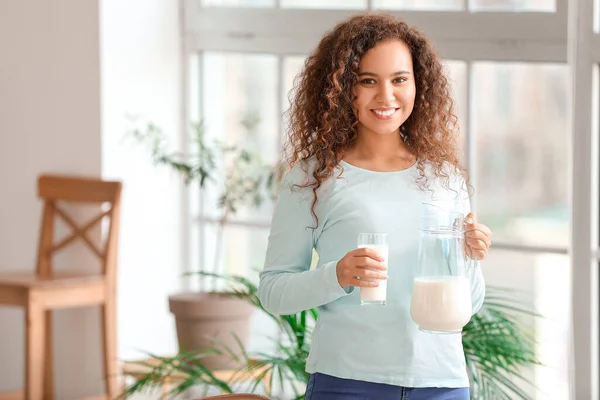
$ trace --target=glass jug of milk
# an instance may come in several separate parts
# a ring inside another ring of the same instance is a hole
[[[470,283],[470,269],[467,264],[464,246],[464,217],[461,213],[449,212],[435,205],[423,203],[421,211],[419,253],[414,278],[410,313],[413,320],[419,327],[423,331],[435,333],[460,333],[472,316],[471,290]]]

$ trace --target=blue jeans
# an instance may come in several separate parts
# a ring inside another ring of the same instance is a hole
[[[469,400],[470,396],[468,387],[460,388],[412,388],[340,378],[318,373],[310,375],[305,396],[305,400]]]

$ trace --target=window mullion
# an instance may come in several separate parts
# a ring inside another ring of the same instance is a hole
[[[568,0],[555,0],[556,2],[556,10],[555,14],[566,21],[568,17]]]
[[[270,226],[270,221],[262,220],[236,219],[228,219],[223,225],[236,226],[240,226],[250,228],[258,228],[269,229],[271,225]],[[208,216],[205,216],[196,218],[199,224],[218,224],[222,223],[222,219]]]
[[[203,89],[205,86],[206,77],[204,73],[204,68],[206,57],[205,52],[199,53],[198,72],[199,87],[196,89],[200,92],[198,96],[198,108],[199,115],[203,118],[205,110],[204,103]],[[192,266],[193,269],[202,268],[206,259],[206,248],[205,243],[206,235],[205,226],[201,223],[198,229],[198,249],[199,259],[202,265],[198,266]],[[205,199],[204,190],[200,188],[198,196],[198,205],[199,215],[204,215],[204,211]],[[198,290],[205,290],[205,281],[201,279],[196,281],[199,286]]]
[[[458,60],[482,60],[506,62],[566,62],[566,38],[544,41],[532,40],[508,40],[489,38],[453,39],[439,36],[435,41],[435,47],[442,58]],[[206,51],[216,51],[252,53],[266,53],[278,55],[290,55],[307,54],[311,52],[318,38],[312,34],[300,35],[280,35],[272,34],[258,35],[252,32],[242,32],[234,33],[206,31],[202,32],[189,32],[184,37],[184,44],[189,50]],[[592,54],[598,54],[594,57],[600,60],[600,50],[592,48]]]
[[[570,241],[572,281],[573,350],[571,360],[576,372],[573,377],[572,398],[598,398],[598,391],[593,376],[595,356],[591,353],[597,350],[597,338],[591,337],[596,316],[592,316],[592,303],[594,296],[592,282],[594,275],[590,250],[592,225],[591,218],[592,183],[591,179],[592,153],[592,112],[591,108],[592,90],[591,80],[593,71],[590,50],[593,28],[592,23],[593,11],[589,0],[569,0],[569,46],[568,58],[571,72],[572,92],[571,116],[570,121],[572,144],[571,148],[572,174],[571,204],[570,217],[572,227]]]
[[[474,78],[473,75],[473,67],[472,62],[466,62],[466,74],[467,78],[465,83],[467,96],[466,97],[465,115],[466,131],[466,152],[465,156],[467,168],[470,174],[470,182],[474,185],[476,185],[477,176],[476,167],[476,138],[474,118],[474,113],[472,109],[476,103],[473,87]],[[471,207],[473,211],[477,211],[477,202],[476,195],[473,195],[471,199]]]
[[[182,76],[181,83],[183,86],[181,89],[181,98],[182,104],[180,117],[183,122],[183,129],[181,129],[179,138],[181,150],[185,157],[189,152],[189,136],[187,128],[191,113],[189,107],[191,100],[191,89],[190,84],[191,80],[190,61],[191,55],[184,47],[181,51],[181,56],[183,61],[181,64],[181,72]],[[183,184],[181,190],[181,208],[180,213],[182,222],[180,234],[182,238],[181,243],[182,259],[181,272],[185,273],[189,271],[191,258],[190,255],[190,203],[189,192]],[[181,285],[184,290],[189,290],[188,280],[182,280]]]
[[[535,246],[514,244],[510,243],[499,243],[494,241],[493,245],[493,249],[499,250],[516,251],[524,253],[553,254],[568,255],[568,248],[553,247]]]
[[[590,51],[590,55],[593,61],[597,63],[600,63],[600,34],[596,34],[591,37]]]
[[[447,12],[437,11],[399,11],[387,10],[386,12],[419,27],[435,42],[445,38],[453,41],[468,40],[474,38],[485,40],[533,40],[541,44],[558,40],[566,40],[567,23],[565,19],[554,13],[534,12],[521,13],[509,12],[486,12],[474,13],[466,11]],[[212,8],[198,9],[186,16],[184,23],[184,33],[218,33],[244,38],[248,35],[276,37],[293,35],[295,40],[302,36],[308,36],[317,40],[333,26],[341,20],[355,14],[355,10],[278,9],[274,8],[254,9]]]
[[[277,83],[276,87],[277,93],[277,114],[279,117],[279,123],[280,131],[277,137],[277,146],[276,148],[278,152],[276,159],[278,161],[280,160],[282,145],[283,147],[283,139],[285,135],[285,123],[283,115],[285,111],[285,102],[286,96],[284,92],[285,82],[284,83],[285,76],[284,69],[285,65],[285,61],[283,56],[278,56],[277,61]]]
[[[595,222],[592,231],[592,243],[599,248],[596,251],[596,260],[600,261],[600,229],[600,61],[594,61],[592,84],[592,100],[591,104],[592,108],[592,149],[593,153],[591,157],[592,185],[592,196],[591,203],[593,206],[591,220]]]
[[[599,33],[600,33],[600,0],[594,0],[594,32]]]

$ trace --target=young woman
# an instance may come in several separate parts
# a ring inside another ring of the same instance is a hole
[[[388,15],[362,14],[344,21],[324,36],[306,63],[296,82],[295,95],[290,112],[288,159],[291,168],[284,178],[273,217],[265,266],[260,276],[259,295],[264,307],[273,314],[291,314],[318,306],[319,312],[306,369],[311,374],[306,393],[306,400],[410,399],[414,400],[469,399],[469,386],[460,334],[438,335],[420,331],[410,316],[410,302],[419,241],[419,213],[422,202],[433,203],[450,211],[461,211],[466,217],[465,239],[467,256],[476,260],[484,260],[491,242],[491,233],[470,211],[467,183],[457,155],[456,125],[449,85],[441,63],[430,42],[416,29]],[[357,235],[362,232],[388,233],[389,259],[387,265],[376,251],[357,247]],[[359,287],[376,287],[387,278],[387,306],[360,306]],[[472,310],[476,313],[483,303],[485,287],[481,272],[478,268],[471,280]],[[318,266],[310,270],[313,248],[319,254]]]

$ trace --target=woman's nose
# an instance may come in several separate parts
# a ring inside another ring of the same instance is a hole
[[[389,83],[384,82],[380,85],[380,89],[377,97],[376,100],[381,103],[385,105],[391,104],[394,102],[395,98],[393,88]]]

